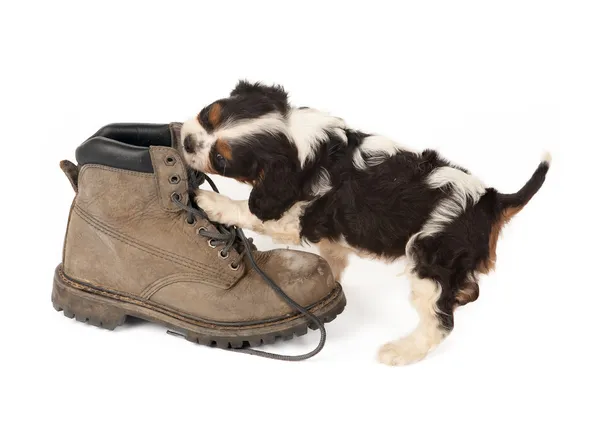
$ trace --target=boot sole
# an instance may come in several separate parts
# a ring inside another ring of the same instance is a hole
[[[112,330],[125,323],[128,316],[164,325],[187,340],[204,345],[222,348],[234,348],[255,347],[265,344],[271,344],[278,339],[287,340],[306,334],[309,328],[318,328],[305,317],[299,314],[291,314],[283,317],[260,322],[230,324],[208,321],[188,316],[165,307],[131,295],[118,293],[73,280],[66,277],[60,264],[55,271],[51,300],[55,309],[63,312],[64,316],[105,329]],[[327,296],[313,305],[309,306],[308,310],[326,323],[335,319],[345,309],[346,299],[339,282],[333,291]]]

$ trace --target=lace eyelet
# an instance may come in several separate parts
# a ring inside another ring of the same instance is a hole
[[[240,268],[240,265],[239,264],[235,265],[231,264],[229,266],[231,270],[236,271]]]
[[[206,231],[208,230],[204,227],[200,227],[197,229],[197,233],[200,234],[201,231]]]
[[[167,156],[164,161],[165,161],[165,164],[169,166],[173,166],[176,162],[176,160],[175,158],[171,156]]]
[[[219,251],[219,257],[222,259],[227,259],[229,257],[229,253],[223,254],[223,250]]]
[[[172,184],[178,184],[181,180],[181,179],[179,175],[172,175],[171,177],[170,175],[169,182]]]
[[[216,248],[216,245],[213,245],[214,240],[213,239],[209,239],[211,240],[208,240],[208,244],[211,248],[215,249],[213,248]]]
[[[179,193],[175,192],[174,191],[171,195],[171,199],[174,201],[181,201],[181,195]]]
[[[194,225],[196,222],[196,218],[194,217],[192,217],[192,221],[190,222],[188,218],[186,218],[186,223],[189,225]]]

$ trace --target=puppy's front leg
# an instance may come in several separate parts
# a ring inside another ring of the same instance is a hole
[[[229,226],[236,226],[242,228],[250,229],[254,231],[260,232],[261,223],[259,219],[250,213],[247,205],[247,201],[239,200],[233,200],[226,196],[212,191],[197,189],[195,199],[198,206],[204,210],[208,216],[209,220]]]
[[[257,217],[250,212],[247,200],[233,200],[224,195],[212,191],[197,189],[195,198],[197,205],[207,213],[209,220],[229,226],[235,226],[240,228],[249,229],[258,233],[272,237],[276,242],[285,243],[299,244],[299,216],[293,217],[284,215],[280,220],[275,220],[267,222],[263,222]],[[297,224],[290,223],[290,219]]]

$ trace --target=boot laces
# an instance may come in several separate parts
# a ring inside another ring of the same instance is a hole
[[[224,246],[221,250],[221,255],[225,257],[234,248],[240,256],[240,263],[245,255],[255,272],[260,275],[273,291],[289,305],[311,321],[320,330],[320,340],[316,348],[306,354],[296,355],[284,355],[247,348],[228,348],[227,350],[239,351],[247,354],[279,360],[292,361],[300,361],[313,357],[323,349],[326,339],[326,332],[323,322],[313,314],[290,298],[258,265],[252,253],[257,249],[253,243],[253,239],[245,236],[242,230],[234,226],[226,226],[220,223],[211,222],[217,231],[211,231],[201,228],[198,233],[214,242],[211,246]],[[188,204],[184,204],[178,196],[173,196],[172,201],[179,207],[187,212],[187,220],[191,225],[197,217],[210,221],[206,212],[193,202],[194,190],[207,181],[213,190],[218,193],[218,189],[210,177],[203,173],[193,170],[189,170]],[[240,266],[231,264],[234,269]]]
[[[223,246],[219,254],[226,258],[231,250],[235,249],[240,257],[240,263],[248,252],[246,247],[235,228],[211,221],[216,231],[211,231],[201,227],[198,233],[202,236],[208,238],[211,247]],[[210,221],[205,211],[197,206],[193,200],[193,190],[201,185],[207,180],[215,192],[218,192],[216,186],[212,180],[204,174],[194,171],[189,171],[189,199],[187,205],[183,203],[178,195],[172,198],[173,202],[179,207],[187,212],[187,222],[193,224],[197,217]],[[252,251],[257,249],[253,242],[253,238],[247,238]],[[234,269],[238,267],[239,263],[231,265]]]

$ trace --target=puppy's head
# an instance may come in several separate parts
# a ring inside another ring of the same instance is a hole
[[[296,148],[288,137],[286,118],[290,108],[287,94],[282,87],[240,81],[227,98],[220,99],[203,108],[197,116],[185,122],[181,131],[181,151],[187,163],[190,167],[202,172],[230,177],[253,186],[249,201],[250,211],[262,220],[277,219],[298,199],[300,189],[297,181],[300,167]]]

